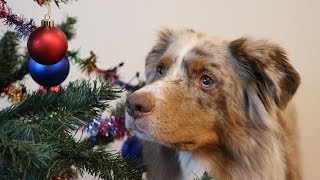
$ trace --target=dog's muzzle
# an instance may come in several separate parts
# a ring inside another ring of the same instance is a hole
[[[133,93],[127,97],[126,104],[126,110],[129,115],[135,119],[138,118],[140,118],[145,115],[149,113],[153,110],[155,103],[155,99],[153,95],[149,93],[145,92],[135,92]]]

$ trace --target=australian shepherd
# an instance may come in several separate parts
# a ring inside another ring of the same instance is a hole
[[[159,39],[147,56],[145,65],[146,69],[146,86],[128,96],[126,104],[126,128],[144,141],[143,153],[145,162],[148,167],[147,179],[158,180],[185,180],[200,179],[205,172],[221,180],[301,180],[298,141],[295,110],[290,100],[296,91],[300,83],[300,76],[290,63],[284,50],[279,46],[265,40],[256,40],[245,37],[234,39],[222,38],[188,29],[164,29],[159,34]]]

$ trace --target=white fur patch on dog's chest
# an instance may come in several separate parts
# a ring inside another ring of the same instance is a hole
[[[195,159],[190,152],[179,152],[179,156],[180,168],[182,172],[181,180],[188,180],[201,179],[201,178],[205,172],[211,173],[207,162],[203,161],[199,159]]]

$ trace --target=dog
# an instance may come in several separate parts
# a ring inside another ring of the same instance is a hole
[[[126,106],[126,126],[128,130],[138,137],[143,140],[143,157],[148,168],[147,179],[158,180],[185,180],[200,179],[204,173],[208,173],[213,177],[223,180],[298,180],[302,178],[301,174],[295,108],[291,99],[300,84],[300,77],[298,73],[290,63],[285,52],[281,47],[266,40],[257,40],[247,37],[232,39],[224,38],[188,29],[176,29],[166,28],[159,32],[159,39],[147,56],[145,65],[146,69],[146,86],[136,91],[127,97]]]

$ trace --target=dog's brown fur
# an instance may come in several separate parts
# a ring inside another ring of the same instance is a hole
[[[263,40],[253,40],[249,38],[241,38],[234,40],[224,39],[189,30],[178,30],[166,29],[161,31],[159,40],[147,56],[146,64],[147,86],[134,93],[152,93],[156,100],[153,110],[139,119],[128,118],[126,123],[129,130],[134,131],[138,129],[144,133],[137,135],[145,140],[144,149],[144,158],[149,168],[148,179],[182,179],[182,170],[177,155],[178,151],[186,151],[191,152],[193,157],[200,159],[209,164],[210,172],[222,180],[258,179],[269,180],[297,180],[301,179],[296,122],[293,105],[289,102],[301,82],[299,75],[289,62],[283,49],[277,45]],[[213,81],[213,85],[208,88],[202,87],[200,79],[206,73]],[[180,67],[174,65],[187,43],[189,47],[183,55]],[[170,76],[173,68],[182,68],[181,72],[174,76]],[[163,65],[164,75],[157,74],[158,65]]]

